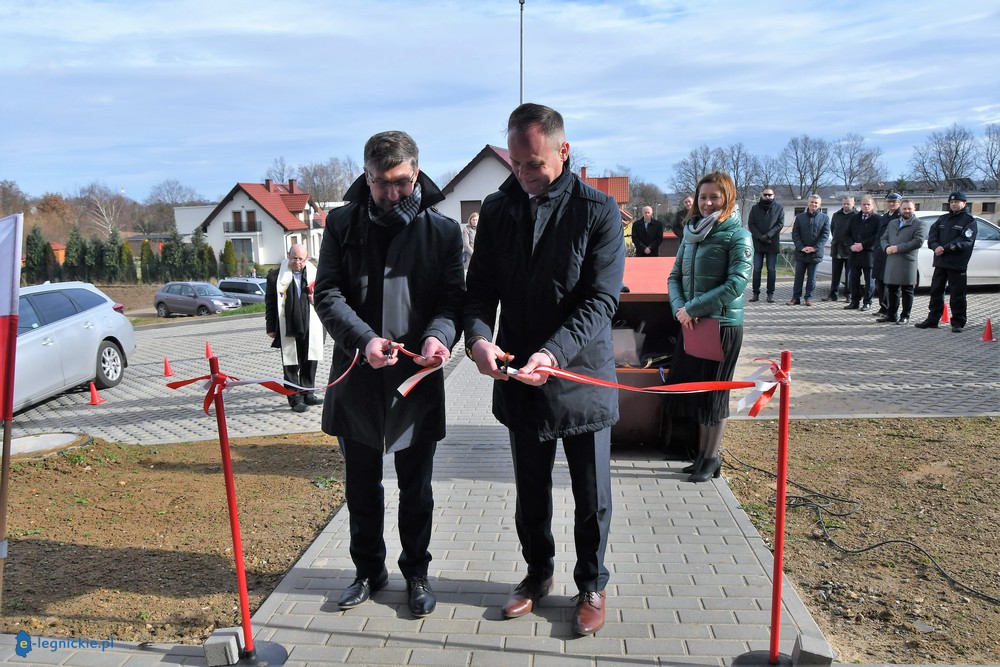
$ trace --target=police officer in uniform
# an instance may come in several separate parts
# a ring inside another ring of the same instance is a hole
[[[967,322],[967,267],[977,235],[977,225],[975,219],[965,210],[967,199],[963,192],[951,192],[948,199],[950,212],[938,218],[931,226],[928,233],[928,246],[934,253],[934,269],[930,290],[929,312],[927,318],[914,326],[921,329],[936,328],[943,314],[945,287],[950,286],[951,327],[953,332],[962,332]]]

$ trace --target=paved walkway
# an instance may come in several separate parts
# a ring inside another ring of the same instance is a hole
[[[615,448],[613,464],[615,503],[607,564],[611,570],[608,625],[594,637],[576,638],[572,632],[572,504],[564,459],[557,457],[554,497],[557,546],[556,590],[535,613],[516,620],[502,621],[498,608],[524,571],[513,526],[514,494],[506,434],[489,415],[489,384],[466,359],[456,362],[447,380],[449,435],[439,446],[434,479],[436,510],[430,576],[439,601],[435,614],[417,621],[406,612],[405,581],[392,567],[389,586],[360,608],[342,613],[334,601],[352,578],[346,509],[339,512],[252,619],[260,647],[288,650],[288,665],[644,665],[726,665],[749,651],[768,650],[772,557],[723,479],[694,486],[683,481],[678,462],[660,460],[642,449]],[[860,414],[998,414],[1000,344],[978,343],[986,316],[1000,322],[1000,295],[975,294],[969,331],[961,334],[873,324],[869,315],[841,310],[838,303],[795,308],[776,304],[750,304],[744,352],[737,377],[754,369],[753,355],[775,357],[783,347],[794,351],[793,413],[797,416],[856,416]],[[119,665],[204,664],[201,647],[124,645],[102,652],[98,649],[33,650],[26,660],[14,655],[14,636],[0,637],[0,660],[14,664]],[[798,596],[785,582],[780,651],[790,656],[796,636],[823,637]],[[197,360],[206,332],[192,329],[165,334],[162,346],[143,354],[136,370],[154,375],[171,340],[187,339],[188,359]],[[397,504],[391,464],[386,466],[388,511],[386,533],[391,561],[400,549],[393,520]],[[234,437],[253,423],[230,429]],[[175,439],[191,439],[187,426]]]

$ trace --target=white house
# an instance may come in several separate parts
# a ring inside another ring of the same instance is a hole
[[[480,209],[483,200],[490,194],[497,191],[498,187],[512,174],[509,153],[506,149],[487,145],[441,190],[447,199],[435,206],[437,210],[463,224],[467,223],[469,216]]]
[[[311,200],[311,196],[299,188],[295,179],[290,179],[287,184],[266,179],[264,183],[239,183],[200,221],[207,243],[220,252],[227,241],[232,241],[241,270],[254,264],[277,265],[286,255],[289,247],[297,243],[305,244],[311,257],[315,259],[318,255],[325,223],[325,212]],[[183,233],[178,219],[178,231]]]

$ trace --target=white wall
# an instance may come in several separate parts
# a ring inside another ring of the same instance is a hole
[[[461,202],[469,200],[483,200],[490,194],[496,191],[511,173],[508,169],[497,160],[490,158],[482,161],[475,166],[473,170],[462,179],[444,201],[436,205],[438,211],[464,224],[465,220],[460,220],[461,214]]]
[[[253,244],[254,258],[256,263],[266,265],[279,263],[287,254],[286,232],[274,219],[244,192],[240,190],[211,223],[205,238],[218,253],[223,250],[227,238],[250,238]],[[246,211],[255,211],[257,220],[262,231],[226,235],[225,230],[225,223],[232,220],[232,212],[237,210],[244,212],[244,221]],[[309,230],[293,232],[304,239]]]
[[[205,220],[218,204],[211,204],[208,205],[177,206],[173,207],[176,228],[178,233],[187,241],[196,227],[205,221]]]

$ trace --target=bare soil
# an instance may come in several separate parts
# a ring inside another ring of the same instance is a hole
[[[1000,467],[997,422],[992,418],[796,421],[791,424],[789,451],[789,501],[784,559],[786,573],[843,662],[923,664],[1000,663],[1000,537],[996,528],[1000,493],[992,473]],[[9,517],[10,555],[6,563],[0,632],[117,639],[133,641],[200,643],[216,628],[239,625],[238,598],[218,442],[150,446],[122,445],[98,441],[54,455],[18,457],[13,465]],[[252,609],[260,605],[343,502],[342,462],[334,440],[320,433],[234,440],[232,448]],[[765,539],[773,539],[777,427],[774,421],[739,421],[727,431],[725,477]],[[819,506],[830,537],[845,549],[868,551],[847,554],[824,537],[814,506]],[[955,585],[933,566],[931,557],[959,583]],[[994,597],[989,602],[963,585]]]

